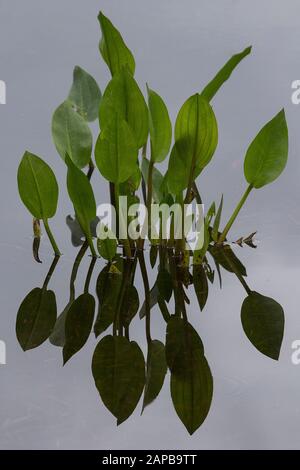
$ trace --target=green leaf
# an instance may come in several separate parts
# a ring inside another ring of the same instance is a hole
[[[180,419],[183,423],[190,434],[193,434],[204,421],[209,411],[211,404],[213,392],[213,380],[210,369],[204,354],[203,344],[197,333],[191,325],[178,317],[172,316],[167,325],[166,350],[167,363],[171,371],[171,394],[174,407]]]
[[[93,355],[92,366],[92,371],[96,386],[104,404],[108,409],[117,419],[117,423],[120,424],[128,418],[133,412],[137,405],[143,390],[145,382],[145,363],[143,354],[136,342],[129,342],[125,337],[109,336],[105,336],[98,344]]]
[[[148,93],[149,124],[151,147],[151,160],[154,162],[162,162],[167,156],[170,148],[172,137],[172,126],[167,108],[163,100],[157,93],[147,87]]]
[[[92,327],[94,318],[95,306],[95,299],[90,293],[84,293],[77,298],[72,304],[68,310],[65,323],[65,342],[63,350],[63,358],[64,364],[76,353],[84,346],[90,334]]]
[[[149,129],[148,116],[148,109],[144,98],[135,80],[127,68],[123,68],[109,83],[104,93],[100,104],[99,113],[100,129],[105,129],[115,112],[127,122],[132,131],[136,141],[137,147],[140,148],[146,143]]]
[[[96,81],[92,76],[79,66],[75,66],[73,73],[73,83],[68,96],[68,100],[75,106],[76,110],[85,120],[90,121],[94,121],[98,116],[101,97],[101,92]]]
[[[58,198],[58,185],[54,174],[51,168],[41,159],[37,156],[26,151],[24,154],[19,166],[17,176],[19,193],[22,201],[32,215],[37,219],[47,219],[53,217],[56,213]]]
[[[96,204],[91,184],[86,175],[79,170],[68,157],[66,159],[68,167],[67,178],[67,185],[69,196],[73,204],[77,219],[83,232],[85,235],[91,247],[92,241],[90,226],[91,221],[96,217]]]
[[[65,344],[65,324],[68,311],[73,303],[74,299],[71,299],[67,304],[61,314],[58,316],[56,321],[52,332],[50,336],[49,335],[49,340],[52,345],[59,347],[63,347]]]
[[[159,291],[157,283],[156,282],[150,291],[150,309],[152,309],[158,302],[159,295]],[[146,307],[145,300],[140,310],[139,315],[140,319],[144,318],[146,314]]]
[[[129,326],[133,318],[134,318],[138,311],[139,307],[139,297],[138,292],[135,286],[129,284],[126,288],[121,309],[121,317],[123,326],[125,327]]]
[[[202,264],[193,264],[193,282],[195,291],[198,301],[201,310],[203,310],[206,304],[208,296],[208,283],[206,275],[204,268]]]
[[[97,246],[99,254],[105,259],[111,262],[116,254],[117,248],[117,242],[115,234],[108,227],[101,223],[97,230],[97,235],[98,237],[97,242]]]
[[[167,366],[165,354],[165,348],[163,343],[157,340],[153,340],[148,344],[147,366],[146,381],[144,393],[143,409],[156,399],[163,386],[164,381],[167,370]]]
[[[39,288],[35,288],[27,295],[20,305],[17,316],[16,331],[18,341],[24,351],[38,347],[40,345],[47,340],[52,331],[56,321],[57,311],[55,295],[53,291]]]
[[[78,168],[84,168],[90,161],[92,149],[92,135],[87,123],[83,117],[74,110],[71,102],[65,100],[56,110],[53,115],[52,122],[52,135],[57,151],[64,161],[67,153],[73,162]]]
[[[218,133],[217,122],[212,108],[208,102],[198,94],[195,94],[186,101],[180,110],[177,117],[175,127],[175,143],[170,157],[168,171],[168,182],[170,190],[175,194],[177,194],[188,186],[190,182],[194,181],[204,168],[210,161],[216,149],[218,138]]]
[[[138,151],[134,137],[130,128],[124,119],[115,113],[112,119],[112,116],[108,125],[102,130],[96,143],[95,154],[96,163],[100,172],[107,180],[117,184],[124,182],[132,175],[134,174],[137,168],[137,163]]]
[[[251,45],[241,52],[232,56],[224,66],[208,84],[202,91],[201,95],[209,101],[213,98],[224,82],[228,80],[231,75],[233,71],[237,66],[246,56],[250,54],[252,47]]]
[[[135,61],[133,56],[131,52],[126,45],[120,33],[106,16],[100,11],[98,18],[100,25],[102,33],[102,38],[99,45],[100,52],[104,60],[108,66],[112,75],[114,75],[119,72],[125,64],[133,75],[135,71]]]
[[[161,268],[158,274],[156,283],[158,287],[159,293],[162,297],[162,298],[168,302],[171,298],[173,290],[173,285],[172,278],[170,274],[165,268]]]
[[[277,179],[284,169],[286,165],[288,156],[288,130],[284,110],[281,110],[277,115],[262,128],[250,145],[245,156],[244,166],[244,170],[246,181],[255,188],[260,188],[268,184]]]
[[[219,207],[214,221],[212,232],[212,237],[214,241],[216,241],[218,240],[219,230],[222,212],[223,206],[223,195],[222,195]]]
[[[97,318],[94,327],[94,331],[96,338],[109,327],[113,322],[115,317],[116,311],[118,307],[119,295],[122,284],[122,275],[114,272],[110,272],[110,267],[108,264],[100,273],[97,280],[96,287],[96,292],[98,297],[99,303],[99,308]]]
[[[280,304],[273,299],[262,295],[254,291],[246,297],[242,305],[241,312],[241,320],[244,331],[251,343],[263,354],[275,360],[278,360],[280,352],[284,331],[284,312]]]

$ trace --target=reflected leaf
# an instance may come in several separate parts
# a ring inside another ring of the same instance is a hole
[[[171,394],[174,407],[180,419],[183,423],[190,434],[193,434],[204,421],[209,411],[212,399],[213,391],[213,380],[210,369],[204,354],[204,350],[202,342],[199,336],[195,330],[189,323],[178,317],[173,316],[169,321],[167,326],[166,347],[166,355],[167,363],[171,371]]]
[[[70,307],[67,312],[65,324],[65,344],[63,350],[63,358],[64,364],[76,353],[84,346],[90,334],[93,324],[95,309],[95,299],[90,293],[84,293],[75,300]]]
[[[64,347],[65,343],[65,325],[67,314],[74,300],[70,300],[62,312],[58,317],[56,321],[52,332],[49,338],[50,343],[55,346],[60,347]]]
[[[158,252],[158,246],[153,244],[152,244],[150,248],[150,263],[152,268],[154,268],[155,265],[157,260]]]
[[[159,291],[157,283],[156,282],[150,291],[150,309],[154,307],[158,302],[159,295]],[[145,302],[144,302],[140,310],[139,315],[140,319],[144,318],[146,314],[146,307]]]
[[[159,393],[162,388],[167,370],[167,366],[165,354],[165,347],[163,343],[157,340],[153,340],[148,344],[147,366],[146,381],[144,394],[143,409],[148,405],[155,400]]]
[[[162,297],[162,298],[168,302],[171,298],[173,289],[173,285],[172,278],[170,274],[165,268],[161,268],[159,271],[156,283],[157,284],[159,293]]]
[[[211,255],[219,265],[221,265],[223,268],[232,273],[236,272],[243,276],[247,276],[246,268],[241,262],[235,254],[229,245],[220,246],[216,245],[212,245],[208,248]]]
[[[137,313],[139,308],[139,297],[137,289],[132,285],[128,285],[126,288],[121,310],[121,317],[124,328],[125,327],[129,326],[132,320]]]
[[[143,354],[136,342],[129,342],[125,337],[109,336],[105,336],[98,344],[93,355],[92,366],[92,371],[96,386],[104,404],[108,409],[117,419],[118,426],[129,417],[136,407],[143,391],[145,380],[145,364]]]
[[[38,347],[40,345],[47,340],[52,331],[56,320],[57,312],[56,299],[53,291],[39,288],[34,288],[25,298],[20,305],[17,316],[16,331],[18,341],[24,351]]]
[[[208,296],[208,283],[206,275],[204,268],[202,264],[196,264],[194,265],[193,266],[193,282],[195,291],[198,301],[201,310],[203,310],[206,304]]]
[[[263,354],[275,360],[278,360],[280,352],[284,331],[284,312],[280,304],[273,299],[262,295],[256,292],[252,292],[245,299],[242,305],[241,314],[241,318],[243,329],[251,343]]]
[[[107,265],[99,274],[96,285],[96,290],[99,302],[98,313],[94,328],[95,337],[97,337],[109,327],[113,322],[116,312],[118,304],[119,295],[122,283],[122,276],[119,271],[115,272],[110,272],[110,265]]]

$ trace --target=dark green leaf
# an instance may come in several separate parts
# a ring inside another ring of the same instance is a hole
[[[96,217],[96,204],[91,184],[86,175],[77,168],[69,158],[67,158],[68,171],[67,176],[67,185],[69,196],[73,204],[77,219],[83,232],[91,245],[92,242],[91,237],[90,222]]]
[[[92,76],[79,66],[75,66],[73,74],[73,83],[71,89],[69,93],[68,100],[72,102],[75,107],[77,112],[87,121],[94,121],[98,116],[101,97],[101,92],[96,81]]]
[[[113,323],[118,305],[120,291],[122,283],[122,275],[117,273],[113,273],[109,271],[109,266],[105,266],[105,267],[100,273],[97,280],[96,286],[96,290],[99,302],[99,308],[97,318],[94,327],[94,331],[96,338],[109,327]]]
[[[56,213],[58,198],[58,185],[54,174],[51,168],[41,159],[37,156],[28,152],[25,152],[18,169],[18,177],[17,175],[19,193],[23,203],[34,217],[38,219],[47,219],[53,217]]]
[[[189,352],[192,347],[197,346],[204,356],[204,348],[201,339],[191,324],[190,324],[179,317],[172,315],[167,325],[166,348],[166,358],[169,369],[173,372],[180,374],[184,373],[184,371],[190,367],[189,360]]]
[[[241,262],[235,254],[229,245],[220,246],[214,245],[209,246],[209,252],[218,264],[228,271],[233,273],[236,272],[243,276],[247,276],[246,268]]]
[[[95,299],[90,293],[84,293],[77,298],[72,304],[68,310],[65,323],[65,342],[63,350],[63,356],[64,364],[84,346],[90,334],[92,327],[94,318],[95,306]]]
[[[208,283],[206,275],[204,268],[202,264],[194,264],[193,267],[193,282],[195,291],[198,301],[201,310],[203,310],[206,304],[208,296]]]
[[[154,162],[161,162],[165,159],[169,152],[172,138],[172,127],[167,108],[161,97],[155,92],[147,87],[148,93],[149,122],[150,137],[151,143],[151,160]]]
[[[96,162],[100,172],[107,180],[117,184],[124,182],[137,171],[137,163],[138,151],[135,139],[131,129],[125,120],[115,113],[110,118],[109,122],[101,132],[96,143],[95,154]]]
[[[247,182],[255,188],[259,188],[277,179],[284,169],[286,165],[288,156],[288,130],[284,110],[281,110],[277,115],[262,128],[250,145],[247,151],[244,163],[244,171]]]
[[[134,317],[137,313],[139,308],[139,297],[137,289],[132,285],[128,285],[126,288],[124,297],[121,310],[121,315],[123,326],[129,326],[130,323]]]
[[[145,382],[145,364],[143,354],[136,342],[129,342],[125,337],[109,336],[105,336],[98,344],[93,355],[92,366],[92,371],[96,386],[104,404],[117,419],[117,423],[120,424],[128,418],[133,412],[137,405],[143,390]]]
[[[275,360],[278,360],[280,352],[284,331],[284,312],[280,304],[273,299],[262,295],[256,292],[252,292],[245,299],[242,305],[241,314],[241,319],[244,331],[251,342],[261,353]]]
[[[158,287],[159,292],[163,299],[165,299],[168,303],[172,295],[173,289],[173,285],[172,278],[170,274],[166,269],[163,268],[159,270],[159,271],[156,282]]]
[[[251,45],[243,51],[237,54],[233,55],[220,71],[217,74],[208,84],[204,89],[201,94],[205,98],[209,101],[211,100],[223,84],[224,82],[228,80],[231,74],[236,67],[251,51]]]
[[[17,315],[16,332],[19,343],[24,351],[35,348],[42,344],[50,335],[55,324],[57,313],[56,300],[54,292],[50,290],[35,288],[27,295],[21,304]]]
[[[199,428],[206,418],[210,409],[213,393],[213,378],[207,361],[205,357],[194,344],[189,352],[190,358],[190,367],[182,374],[171,373],[171,394],[174,407],[178,416],[190,434],[192,434]]]
[[[62,159],[65,160],[67,154],[73,162],[78,168],[82,168],[88,165],[91,157],[92,147],[92,135],[87,123],[83,117],[74,110],[71,102],[65,100],[56,110],[53,115],[52,122],[52,136],[57,150]]]
[[[148,344],[147,366],[146,381],[144,394],[143,409],[148,405],[155,400],[159,393],[162,388],[167,371],[167,367],[165,353],[165,348],[163,343],[157,340],[153,340]]]
[[[148,109],[144,98],[134,78],[126,68],[123,68],[109,83],[104,93],[100,104],[99,113],[100,126],[102,130],[108,125],[114,113],[117,113],[121,119],[125,120],[131,129],[133,133],[138,148],[141,148],[146,142],[148,135],[149,126],[148,119]]]
[[[49,338],[50,343],[55,346],[60,347],[64,347],[65,343],[65,325],[67,314],[74,300],[70,300],[62,312],[58,317],[55,324],[52,332]]]
[[[108,66],[112,75],[114,75],[121,70],[121,69],[125,64],[133,75],[135,71],[135,61],[133,56],[131,52],[126,45],[120,33],[106,16],[100,11],[98,18],[100,25],[102,33],[102,38],[99,45],[100,52],[104,60]]]

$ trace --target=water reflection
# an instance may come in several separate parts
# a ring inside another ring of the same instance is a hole
[[[210,290],[209,286],[217,280],[222,288],[222,270],[232,273],[245,289],[246,296],[241,306],[241,320],[244,331],[251,343],[263,354],[275,360],[279,358],[284,329],[284,311],[276,301],[253,290],[246,280],[247,275],[246,268],[237,256],[231,245],[210,245],[207,254],[200,264],[191,264],[190,252],[183,257],[178,255],[174,249],[167,246],[153,245],[149,250],[136,250],[132,258],[125,258],[119,254],[110,262],[104,265],[100,259],[92,258],[86,276],[83,292],[76,296],[75,291],[76,276],[89,245],[83,241],[71,269],[68,303],[58,317],[55,294],[48,287],[60,258],[54,258],[47,275],[41,286],[30,291],[20,305],[17,316],[16,328],[17,338],[24,351],[38,347],[48,339],[52,345],[62,347],[63,365],[84,347],[92,332],[96,338],[100,337],[92,358],[92,374],[101,399],[120,424],[130,416],[142,398],[142,410],[153,402],[161,391],[168,369],[170,373],[170,391],[173,404],[178,416],[190,434],[194,433],[204,421],[211,406],[213,395],[213,377],[200,336],[189,322],[190,292],[194,289],[201,311],[205,309]],[[153,338],[151,310],[156,304],[166,325],[165,343]],[[139,344],[131,338],[131,323],[139,318],[145,323],[145,344]],[[150,265],[154,269],[157,265],[157,275],[154,284],[150,286],[148,276]],[[238,246],[244,243],[254,247],[252,236],[238,240]],[[139,274],[143,282],[144,290],[139,293],[135,284]],[[91,277],[97,274],[95,296],[90,288]],[[147,343],[147,354],[145,359],[142,350]]]

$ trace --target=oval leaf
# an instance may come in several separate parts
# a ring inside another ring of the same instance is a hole
[[[99,115],[100,126],[102,130],[108,125],[115,111],[119,116],[119,117],[126,121],[132,131],[136,141],[137,147],[140,148],[145,144],[148,136],[149,125],[148,120],[148,109],[144,98],[135,80],[127,68],[123,68],[109,83],[104,93],[100,104]]]
[[[260,188],[268,184],[277,179],[284,169],[286,165],[288,156],[288,130],[284,110],[281,110],[277,115],[262,128],[250,145],[245,156],[244,167],[244,172],[247,182],[255,188]]]
[[[144,394],[143,409],[148,405],[155,400],[162,388],[167,371],[167,367],[165,353],[165,348],[163,343],[157,340],[152,340],[149,345],[148,348],[147,365],[146,382]]]
[[[102,38],[99,45],[100,52],[104,60],[108,66],[112,75],[114,75],[119,72],[125,64],[133,75],[135,71],[135,61],[133,56],[131,52],[126,45],[120,33],[106,16],[100,11],[98,18],[100,25],[102,33]]]
[[[19,343],[24,351],[38,347],[40,345],[47,340],[52,331],[56,321],[57,313],[56,300],[54,292],[50,290],[35,288],[27,295],[20,305],[17,316],[16,328],[16,332]]]
[[[91,236],[90,223],[96,216],[96,204],[91,184],[86,175],[79,170],[67,156],[68,173],[67,174],[67,185],[69,196],[73,204],[77,219],[83,232],[91,244]]]
[[[35,155],[28,152],[25,152],[18,169],[18,174],[17,176],[19,193],[22,201],[32,215],[37,219],[47,219],[53,217],[56,213],[58,198],[58,185],[54,174],[52,170],[42,159]]]
[[[101,97],[101,92],[96,81],[92,76],[79,66],[75,66],[73,74],[73,83],[68,96],[68,100],[74,105],[76,110],[85,120],[90,121],[94,121],[98,116]]]
[[[147,87],[148,93],[149,124],[150,137],[151,141],[151,160],[154,162],[161,162],[165,159],[169,152],[172,138],[172,127],[167,108],[161,97],[155,92]]]
[[[138,151],[134,137],[130,128],[124,119],[115,113],[113,118],[110,118],[110,122],[100,134],[96,144],[95,155],[96,163],[101,174],[109,181],[118,184],[125,181],[137,171],[137,163]]]
[[[105,259],[109,261],[113,259],[116,254],[117,248],[117,242],[115,234],[106,226],[102,223],[100,223],[97,228],[97,248],[100,255]]]
[[[278,360],[280,352],[284,331],[284,312],[280,304],[273,299],[262,295],[256,292],[252,292],[245,299],[242,305],[241,314],[241,319],[244,331],[252,344],[263,354],[275,360]]]
[[[92,327],[94,318],[95,306],[95,299],[90,293],[84,293],[77,298],[72,304],[68,310],[65,323],[65,342],[63,350],[63,358],[64,364],[76,353],[84,346],[90,334]]]
[[[84,168],[90,161],[92,149],[92,134],[84,118],[74,110],[71,102],[65,100],[56,110],[53,115],[52,122],[52,135],[57,151],[64,161],[67,153],[73,162],[78,168]]]
[[[98,344],[93,355],[92,366],[92,371],[96,386],[104,404],[117,419],[117,423],[120,424],[128,418],[133,412],[137,405],[143,390],[145,382],[145,366],[143,354],[136,342],[129,342],[125,337],[109,336],[105,336]]]
[[[208,283],[206,274],[204,268],[202,264],[194,264],[193,267],[193,282],[195,291],[198,301],[201,310],[203,310],[206,304],[208,296]]]

